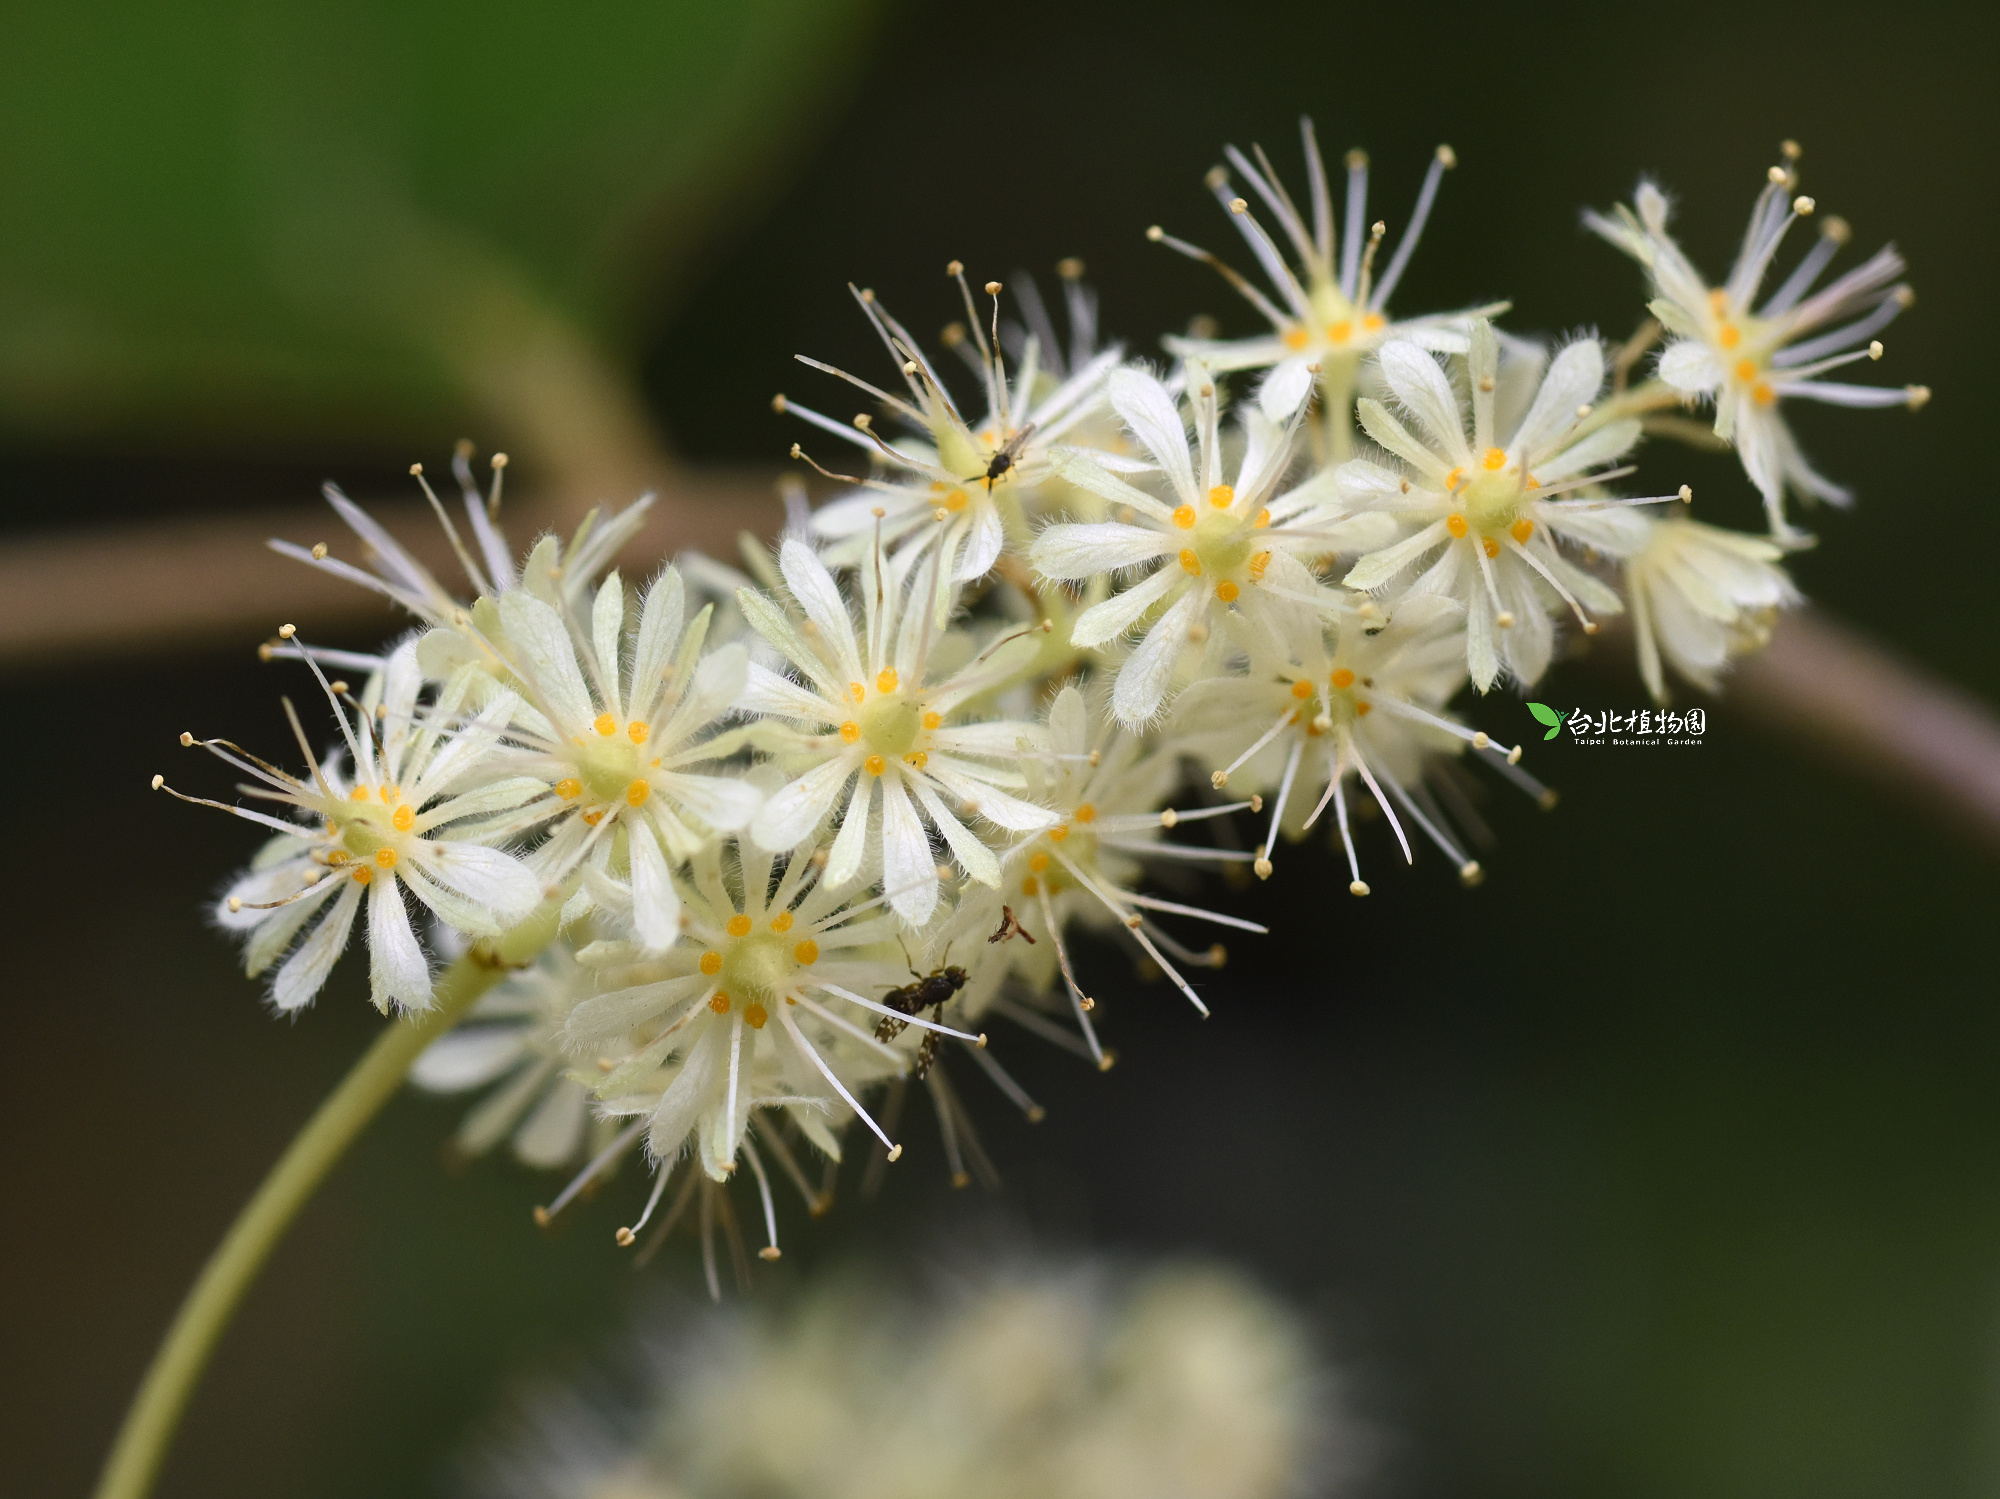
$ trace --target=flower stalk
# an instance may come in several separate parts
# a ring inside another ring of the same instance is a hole
[[[203,1369],[242,1298],[270,1254],[336,1162],[402,1084],[414,1062],[434,1040],[452,1028],[509,970],[531,962],[556,936],[557,903],[551,902],[498,940],[477,945],[439,976],[433,1008],[407,1016],[384,1031],[304,1126],[229,1229],[188,1294],[158,1350],[125,1417],[95,1491],[96,1499],[140,1499],[149,1492]]]

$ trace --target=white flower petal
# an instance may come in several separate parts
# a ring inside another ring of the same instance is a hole
[[[560,721],[555,726],[565,735],[580,733],[594,718],[591,696],[577,663],[572,641],[558,612],[522,589],[503,594],[498,604],[504,630],[525,674]]]
[[[393,1002],[411,1010],[428,1009],[432,1003],[432,988],[428,963],[410,923],[400,883],[391,877],[381,877],[372,882],[368,892],[368,937],[372,999],[377,1008],[386,1012]]]
[[[883,781],[883,885],[891,907],[905,923],[915,928],[927,922],[937,906],[940,885],[929,839],[899,776],[890,776]]]
[[[1186,429],[1173,397],[1157,379],[1141,370],[1129,367],[1116,370],[1107,379],[1107,392],[1111,406],[1154,457],[1183,503],[1194,504],[1198,499],[1188,448]]]
[[[1262,382],[1258,394],[1258,404],[1264,416],[1279,427],[1286,425],[1312,392],[1314,378],[1309,360],[1303,356],[1288,359],[1274,366]]]
[[[774,852],[790,851],[806,840],[819,826],[854,767],[844,756],[837,756],[818,765],[769,796],[751,822],[750,833],[755,844]]]
[[[423,872],[488,911],[502,928],[524,921],[543,899],[541,884],[523,863],[499,850],[459,841],[432,841],[411,857]]]
[[[1114,522],[1055,524],[1042,530],[1031,547],[1029,563],[1046,577],[1078,579],[1132,567],[1176,551],[1178,539],[1161,531]]]
[[[1381,372],[1399,403],[1420,423],[1437,449],[1456,466],[1470,466],[1472,460],[1463,430],[1463,418],[1449,382],[1432,354],[1407,340],[1393,340],[1383,345],[1378,356]]]
[[[1099,645],[1121,634],[1139,620],[1148,609],[1187,576],[1173,564],[1156,571],[1143,582],[1086,610],[1072,622],[1070,640],[1072,645],[1086,649]]]
[[[1593,401],[1604,381],[1604,364],[1602,350],[1594,339],[1584,339],[1567,346],[1553,361],[1534,400],[1510,444],[1515,458],[1533,465],[1579,421],[1578,408]]]
[[[1113,714],[1128,728],[1136,729],[1144,726],[1160,709],[1171,673],[1188,641],[1188,630],[1204,608],[1206,596],[1200,589],[1189,588],[1175,605],[1157,620],[1128,659],[1119,668],[1113,693]]]
[[[858,876],[865,857],[872,806],[872,788],[876,778],[864,773],[859,774],[844,817],[830,849],[828,861],[823,878],[828,888],[836,890],[843,888]]]
[[[364,889],[349,879],[340,879],[343,890],[331,909],[279,970],[273,982],[272,1001],[281,1012],[292,1012],[309,1003],[320,990],[348,940]]]
[[[663,952],[678,939],[681,902],[673,884],[666,861],[651,827],[641,818],[628,818],[623,825],[628,835],[634,927],[642,944],[650,952]]]
[[[852,621],[834,579],[812,549],[796,539],[787,539],[780,549],[779,566],[785,582],[809,620],[814,624],[838,665],[854,680],[862,679],[863,672]]]

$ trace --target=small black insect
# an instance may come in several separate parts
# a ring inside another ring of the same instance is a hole
[[[935,969],[927,977],[911,970],[915,983],[889,990],[883,997],[884,1005],[905,1015],[915,1016],[928,1007],[933,1023],[940,1023],[942,1009],[970,980],[964,968],[953,965]],[[938,1031],[926,1031],[916,1059],[915,1077],[920,1080],[926,1076],[934,1060],[938,1042]],[[876,1039],[885,1042],[892,1040],[906,1028],[908,1022],[885,1015],[877,1026]]]
[[[995,483],[1011,470],[1020,454],[1021,449],[1036,429],[1036,424],[1030,423],[1011,436],[1003,446],[994,452],[984,473],[980,475],[968,476],[964,483],[983,481],[989,493]]]
[[[986,940],[990,944],[1004,942],[1018,935],[1031,945],[1035,945],[1036,939],[1024,927],[1012,911],[1011,906],[1003,905],[1000,927]]]

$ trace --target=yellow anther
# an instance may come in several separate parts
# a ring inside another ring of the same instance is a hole
[[[349,862],[349,856],[344,850],[336,848],[327,853],[327,862],[330,867],[338,868]]]
[[[751,917],[742,913],[736,913],[725,923],[725,930],[732,937],[743,937],[750,932],[752,925]]]
[[[1291,685],[1291,694],[1295,699],[1302,700],[1310,698],[1313,694],[1313,688],[1310,682],[1303,680],[1297,680]]]
[[[594,728],[599,735],[609,737],[615,732],[616,726],[615,718],[608,712],[599,715],[594,722]]]
[[[627,725],[627,733],[632,743],[636,745],[645,743],[650,733],[649,725],[642,721],[634,720]]]
[[[1214,507],[1220,509],[1227,509],[1233,502],[1235,497],[1233,487],[1227,484],[1219,484],[1211,488],[1208,496],[1210,504]]]
[[[1354,672],[1346,668],[1337,668],[1330,674],[1330,683],[1335,689],[1344,690],[1352,686],[1355,680]]]
[[[886,771],[886,760],[880,753],[869,755],[864,762],[864,767],[870,775],[879,777]]]
[[[1452,537],[1462,539],[1468,534],[1469,528],[1468,523],[1464,515],[1459,513],[1451,513],[1446,520],[1446,527]]]
[[[744,1022],[754,1029],[761,1029],[766,1023],[768,1019],[768,1013],[762,1005],[753,1001],[746,1006],[744,1013]]]
[[[1710,291],[1709,300],[1712,313],[1717,317],[1721,317],[1726,313],[1728,306],[1728,298],[1725,290],[1718,288]]]
[[[1723,349],[1734,349],[1741,342],[1741,332],[1733,323],[1724,322],[1719,325],[1716,332],[1716,341]]]
[[[1065,840],[1071,831],[1067,824],[1059,824],[1048,830],[1047,835],[1052,842],[1061,842]]]
[[[848,686],[848,694],[851,700],[858,704],[865,699],[865,690],[861,682],[851,682]]]
[[[602,821],[605,809],[597,808],[582,813],[582,819],[587,826],[594,827]]]
[[[1078,805],[1072,814],[1074,822],[1087,824],[1094,821],[1097,814],[1093,804],[1086,802]]]
[[[708,1003],[711,1010],[718,1014],[726,1014],[730,1008],[730,999],[726,992],[718,990],[710,999]]]
[[[415,809],[406,804],[397,807],[392,817],[392,824],[397,831],[408,832],[413,825],[416,818]]]
[[[1526,516],[1516,520],[1510,528],[1510,533],[1517,543],[1525,545],[1533,534],[1534,522]]]
[[[1386,324],[1385,318],[1381,314],[1371,312],[1365,315],[1362,322],[1364,330],[1371,333],[1381,330]]]
[[[1356,712],[1357,716],[1366,716],[1372,709],[1372,703],[1365,701],[1361,701],[1356,704]]]
[[[1267,506],[1259,510],[1253,522],[1254,528],[1267,528],[1271,522],[1271,512]]]
[[[648,798],[652,789],[649,781],[644,778],[635,778],[626,786],[625,797],[628,804],[636,808],[644,804]]]
[[[1759,380],[1753,387],[1751,392],[1753,400],[1760,406],[1768,406],[1774,403],[1777,398],[1775,390],[1769,383]]]
[[[1507,459],[1505,451],[1496,447],[1490,447],[1483,453],[1481,461],[1482,467],[1489,472],[1497,471],[1505,466]]]
[[[1182,549],[1179,554],[1179,564],[1188,574],[1198,576],[1202,570],[1200,561],[1194,549]]]
[[[928,731],[934,731],[940,728],[943,722],[942,715],[934,710],[924,714],[921,721],[924,729]]]
[[[839,732],[841,739],[846,743],[850,745],[858,741],[861,731],[857,722],[847,721],[840,725]]]
[[[723,959],[720,953],[713,950],[702,952],[698,965],[700,970],[704,975],[713,976],[720,971]]]
[[[1310,341],[1310,336],[1303,327],[1294,326],[1286,330],[1282,336],[1282,340],[1286,346],[1294,351],[1299,351],[1304,349]]]
[[[1455,492],[1461,485],[1465,476],[1463,467],[1454,467],[1447,475],[1445,481],[1445,488],[1447,492]]]
[[[1196,523],[1197,516],[1194,507],[1187,505],[1181,505],[1175,509],[1172,515],[1173,523],[1179,528],[1184,530],[1193,528]]]
[[[1495,558],[1499,555],[1500,548],[1497,540],[1489,536],[1482,536],[1481,544],[1486,556],[1490,559]]]
[[[385,784],[379,790],[380,797],[385,805],[393,805],[400,797],[399,789],[391,785]]]
[[[953,489],[945,498],[943,502],[943,508],[952,513],[957,513],[963,510],[969,502],[968,497],[963,489]]]
[[[1250,559],[1248,565],[1249,576],[1254,581],[1261,581],[1270,561],[1272,554],[1267,551],[1255,553]]]
[[[1225,580],[1217,586],[1216,596],[1223,603],[1233,602],[1239,595],[1238,585],[1231,581]]]
[[[1331,323],[1326,330],[1328,339],[1332,342],[1338,344],[1345,343],[1353,336],[1353,323],[1349,320],[1344,319]]]
[[[557,782],[554,788],[558,796],[566,800],[573,799],[580,795],[582,788],[580,780],[572,777],[562,779]]]
[[[819,949],[815,941],[809,938],[797,943],[794,950],[795,961],[802,965],[809,966],[815,963],[819,955]]]
[[[1048,868],[1050,861],[1050,856],[1045,853],[1038,852],[1031,855],[1028,861],[1028,865],[1031,871],[1039,874]]]
[[[894,668],[886,668],[878,674],[876,685],[878,692],[885,694],[895,693],[899,684],[899,676]]]
[[[917,769],[922,769],[927,765],[927,751],[918,750],[906,754],[902,757],[906,763]]]
[[[352,877],[356,884],[365,887],[370,883],[373,873],[372,869],[364,864],[353,868]]]
[[[369,796],[368,789],[364,786],[356,785],[350,793],[350,801],[357,803],[367,802]]]

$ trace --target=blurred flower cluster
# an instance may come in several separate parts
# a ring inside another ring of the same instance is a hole
[[[1452,708],[1463,690],[1537,683],[1563,635],[1629,610],[1641,674],[1663,701],[1667,667],[1706,687],[1798,597],[1780,562],[1801,539],[1786,505],[1846,496],[1807,464],[1783,417],[1788,401],[1920,405],[1925,392],[1832,382],[1833,368],[1883,354],[1875,335],[1911,299],[1892,249],[1819,286],[1848,231],[1833,219],[1773,293],[1757,299],[1788,231],[1815,208],[1797,189],[1795,147],[1768,173],[1735,269],[1712,288],[1674,243],[1659,189],[1590,222],[1651,278],[1651,317],[1618,349],[1582,335],[1549,346],[1501,331],[1498,305],[1408,317],[1390,308],[1453,156],[1440,148],[1385,266],[1386,225],[1369,219],[1367,159],[1349,155],[1340,211],[1308,124],[1302,201],[1263,155],[1231,151],[1209,182],[1262,282],[1162,229],[1152,239],[1215,267],[1270,325],[1252,339],[1167,338],[1164,365],[1100,342],[1096,300],[1074,261],[1060,267],[1062,330],[1033,282],[975,288],[950,266],[963,315],[930,350],[867,289],[853,297],[885,351],[881,382],[806,359],[867,406],[848,420],[778,397],[812,432],[792,453],[839,487],[815,510],[798,495],[778,546],[746,545],[741,569],[691,555],[635,584],[613,565],[648,501],[515,551],[499,530],[501,457],[484,494],[462,449],[453,508],[422,482],[467,580],[448,588],[344,495],[329,497],[362,546],[358,564],[324,546],[279,548],[396,601],[416,624],[377,657],[316,649],[287,629],[273,652],[312,673],[340,729],[325,750],[291,714],[304,769],[290,772],[225,740],[198,741],[246,777],[234,812],[275,835],[217,907],[281,1011],[310,1003],[362,924],[378,1007],[432,1006],[434,957],[532,928],[542,949],[421,1061],[421,1084],[483,1093],[460,1138],[473,1151],[507,1140],[532,1164],[580,1167],[549,1213],[642,1149],[652,1183],[620,1244],[697,1220],[715,1284],[715,1233],[744,1242],[727,1185],[748,1167],[766,1257],[777,1257],[779,1180],[820,1211],[857,1123],[893,1162],[908,1094],[925,1091],[954,1177],[989,1171],[957,1088],[976,1074],[1033,1118],[1041,1112],[987,1043],[997,1020],[1107,1065],[1079,931],[1125,946],[1207,1013],[1194,977],[1226,956],[1206,932],[1264,926],[1193,903],[1202,869],[1270,879],[1281,847],[1326,823],[1365,897],[1356,812],[1370,802],[1406,863],[1427,840],[1470,884],[1468,764],[1547,797],[1510,748]],[[1685,518],[1686,486],[1619,487],[1649,434],[1733,444],[1768,510],[1769,536],[1737,534]],[[1712,404],[1712,435],[1683,412]]]
[[[674,1499],[683,1495],[801,1499],[948,1494],[973,1499],[1115,1499],[1137,1494],[1192,1499],[1270,1499],[1331,1492],[1366,1462],[1368,1441],[1340,1408],[1332,1376],[1315,1361],[1291,1311],[1225,1270],[1189,1265],[1132,1276],[1089,1261],[1005,1263],[958,1273],[947,1286],[884,1296],[877,1274],[831,1278],[779,1315],[741,1307],[701,1323],[675,1317],[670,1335],[645,1348],[637,1398],[621,1379],[546,1394],[528,1406],[522,1432],[482,1456],[471,1491],[503,1499]]]

